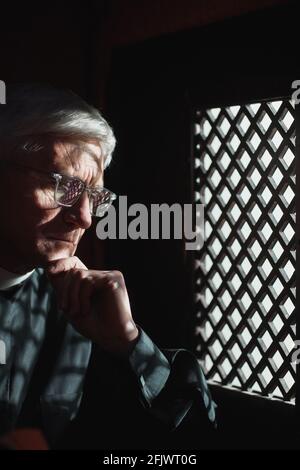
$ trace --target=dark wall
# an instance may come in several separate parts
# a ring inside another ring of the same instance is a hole
[[[73,88],[80,93],[86,94],[85,62],[84,51],[85,46],[83,30],[80,26],[80,16],[75,4],[71,10],[66,4],[55,2],[34,8],[28,4],[13,2],[1,19],[0,45],[1,61],[1,77],[8,82],[38,81],[49,82],[55,85],[65,86]],[[82,20],[85,29],[86,26],[85,16],[87,12],[82,9]]]
[[[197,27],[197,28],[223,20],[227,18],[235,17],[273,6],[277,4],[286,4],[289,0],[243,0],[243,2],[238,2],[234,0],[190,0],[183,2],[180,0],[125,0],[107,0],[107,15],[104,25],[103,33],[113,45],[121,45],[139,42],[143,40]]]
[[[287,7],[277,7],[185,32],[169,35],[135,44],[115,47],[113,51],[108,103],[108,115],[115,128],[118,140],[115,162],[109,172],[109,185],[119,194],[127,194],[130,202],[142,202],[147,205],[153,202],[191,202],[191,157],[189,117],[194,105],[232,104],[239,101],[291,95],[291,83],[300,76],[297,46],[297,14],[294,3]],[[109,245],[110,264],[118,263],[128,282],[136,318],[158,344],[169,347],[192,346],[193,318],[191,260],[193,254],[185,253],[182,244],[177,241],[163,241],[140,240],[136,241],[111,241]],[[295,408],[261,399],[256,399],[217,388],[213,393],[219,405],[220,431],[217,448],[285,448],[298,446],[295,422]],[[196,427],[187,431],[191,434],[198,432]]]

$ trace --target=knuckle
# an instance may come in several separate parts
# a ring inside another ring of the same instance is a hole
[[[86,276],[85,277],[85,272],[81,269],[75,268],[77,267],[73,267],[69,269],[68,274],[69,272],[71,276],[78,280],[84,279]]]
[[[124,276],[114,276],[107,279],[108,286],[109,285],[113,290],[117,290],[119,288],[125,289],[125,283],[123,277]]]
[[[82,269],[86,270],[87,269],[83,262],[76,256],[74,256],[73,258],[72,256],[72,261],[77,268],[78,269]]]
[[[76,274],[79,279],[79,280],[83,280],[86,279],[86,275],[84,271],[80,269],[79,271],[78,269]]]
[[[123,274],[119,271],[117,270],[113,270],[115,271],[112,271],[113,278],[120,282],[123,282],[124,280]]]

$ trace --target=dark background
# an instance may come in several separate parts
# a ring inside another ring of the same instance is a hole
[[[294,1],[250,0],[246,1],[162,0],[101,0],[72,3],[44,2],[36,6],[12,2],[1,19],[0,44],[0,79],[10,83],[35,81],[70,88],[102,111],[114,128],[118,142],[114,158],[104,184],[118,194],[128,195],[128,203],[189,203],[192,196],[191,177],[190,119],[192,106],[237,102],[241,100],[291,95],[291,81],[300,79],[298,10]],[[112,240],[104,243],[97,239],[92,228],[81,243],[80,254],[91,268],[119,269],[124,273],[135,319],[160,347],[193,347],[192,253],[185,252],[183,240]],[[216,388],[213,395],[219,404],[220,432],[215,448],[266,448],[293,447],[299,445],[295,424],[295,408],[287,405],[249,397]],[[190,425],[183,437],[183,446],[197,429]]]

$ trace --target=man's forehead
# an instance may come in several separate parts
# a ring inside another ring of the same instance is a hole
[[[96,182],[100,178],[102,178],[104,169],[104,161],[101,149],[98,143],[88,142],[78,142],[74,143],[66,142],[55,142],[50,157],[52,161],[49,163],[55,166],[57,170],[66,171],[75,176],[91,179]]]

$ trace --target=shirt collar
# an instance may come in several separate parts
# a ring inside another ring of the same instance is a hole
[[[0,267],[0,290],[5,290],[17,285],[21,283],[29,277],[31,276],[34,271],[34,270],[27,273],[21,275],[19,274],[10,272]]]

